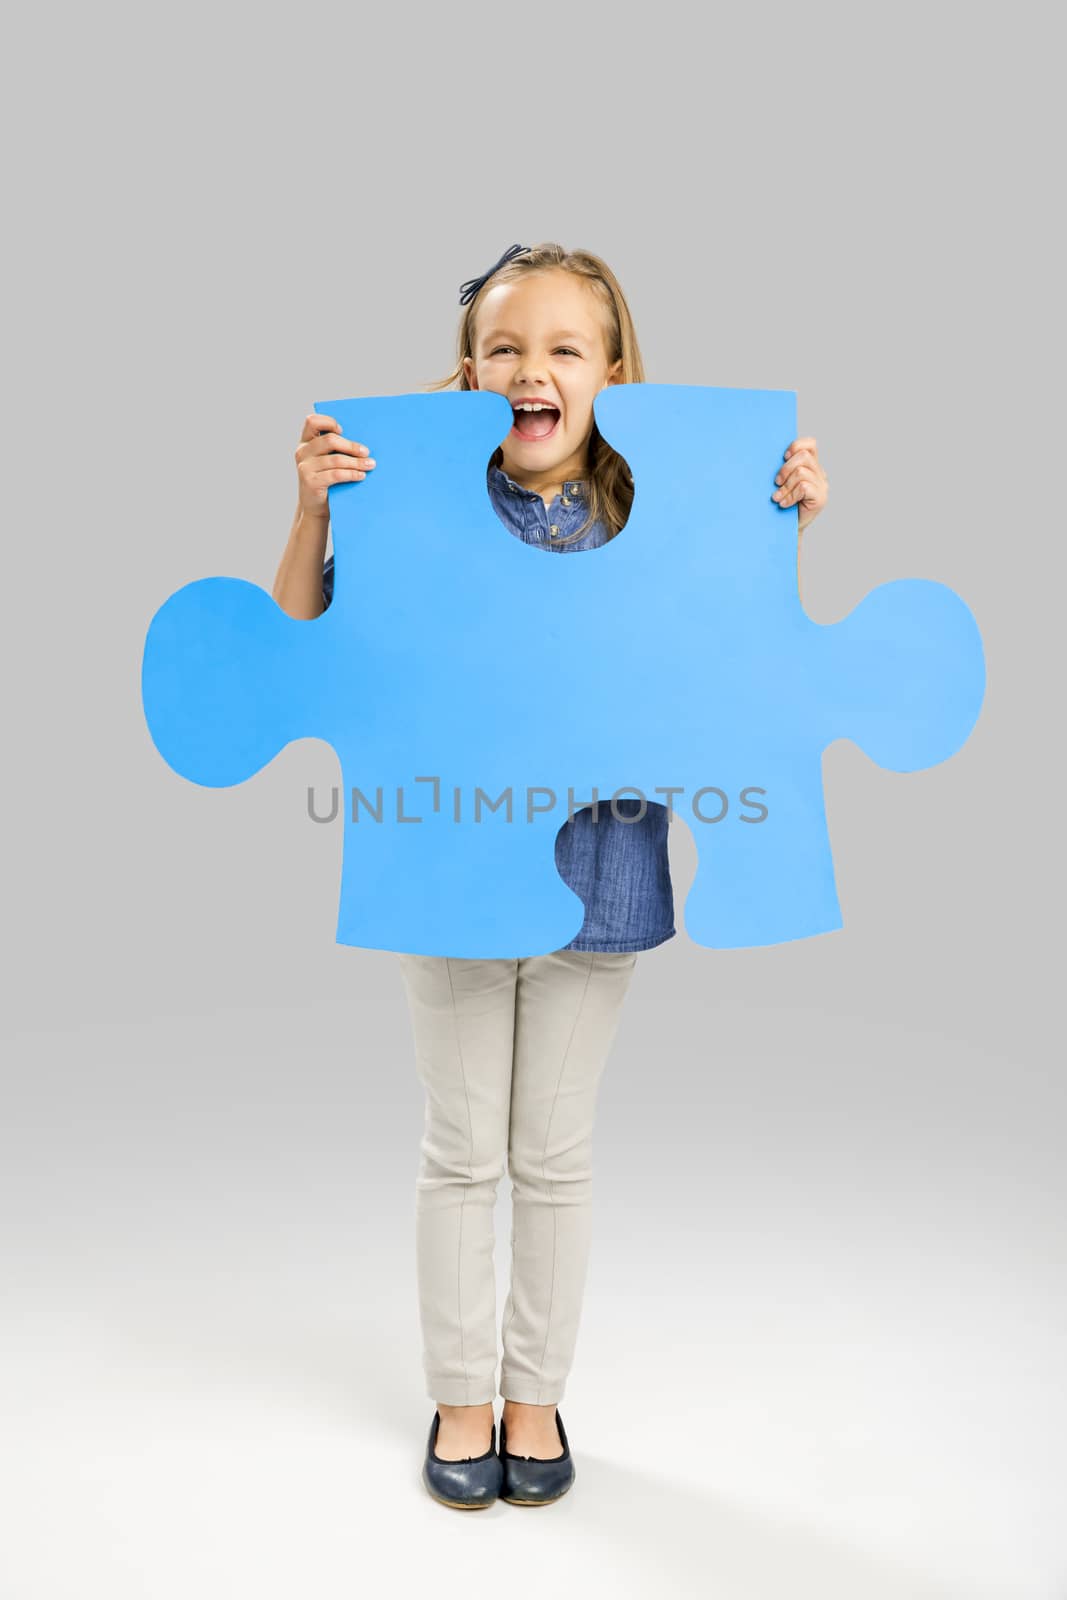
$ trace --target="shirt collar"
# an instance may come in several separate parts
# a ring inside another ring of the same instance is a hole
[[[538,498],[537,491],[530,490],[516,483],[502,468],[490,465],[489,470],[490,478],[504,491],[530,498]],[[570,480],[562,485],[562,493],[570,498],[579,499],[584,498],[586,490],[585,480]]]

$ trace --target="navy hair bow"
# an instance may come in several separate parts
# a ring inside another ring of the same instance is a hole
[[[507,262],[517,256],[530,251],[530,247],[513,244],[486,273],[479,277],[471,279],[460,286],[460,305],[466,305],[472,300],[487,280]]]

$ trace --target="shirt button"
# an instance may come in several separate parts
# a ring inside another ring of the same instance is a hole
[[[571,500],[565,493],[561,497],[561,502],[564,506],[568,506],[571,504]]]
[[[550,525],[550,535],[555,536],[559,533],[559,529],[558,525]]]

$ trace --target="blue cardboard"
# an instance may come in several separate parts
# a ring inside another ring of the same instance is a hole
[[[319,401],[348,438],[369,442],[378,465],[366,479],[329,490],[336,580],[332,605],[316,620],[291,620],[258,585],[227,576],[187,584],[159,608],[147,632],[142,669],[143,708],[154,744],[176,772],[202,786],[245,782],[294,739],[317,736],[333,746],[340,760],[345,838],[336,940],[347,945],[462,957],[524,956],[558,950],[579,932],[584,906],[555,870],[554,841],[572,806],[642,795],[684,817],[696,837],[700,867],[684,908],[684,928],[696,943],[713,948],[760,946],[813,936],[842,926],[822,789],[821,754],[836,738],[851,738],[878,766],[905,773],[942,763],[964,744],[981,710],[986,672],[979,629],[967,605],[945,584],[914,577],[880,585],[837,624],[816,624],[799,604],[796,512],[770,500],[784,451],[797,432],[793,392],[641,384],[609,386],[595,400],[596,424],[633,471],[636,493],[627,526],[601,550],[556,554],[527,545],[502,526],[486,493],[486,462],[513,422],[507,398],[484,390]]]

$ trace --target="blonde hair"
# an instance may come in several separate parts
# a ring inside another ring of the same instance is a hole
[[[470,390],[463,364],[465,357],[474,358],[474,332],[477,313],[486,289],[538,272],[554,269],[568,271],[588,284],[604,314],[608,367],[621,360],[618,382],[645,382],[643,364],[631,315],[620,284],[604,259],[586,250],[568,251],[555,242],[542,242],[522,256],[514,257],[492,274],[465,307],[458,327],[456,368],[445,378],[424,386],[430,391],[453,387]],[[598,520],[603,522],[611,539],[626,523],[634,497],[633,479],[623,458],[604,440],[594,419],[588,450],[588,514],[581,528],[560,543],[569,542]],[[501,466],[502,449],[498,447],[490,461],[493,466]]]

